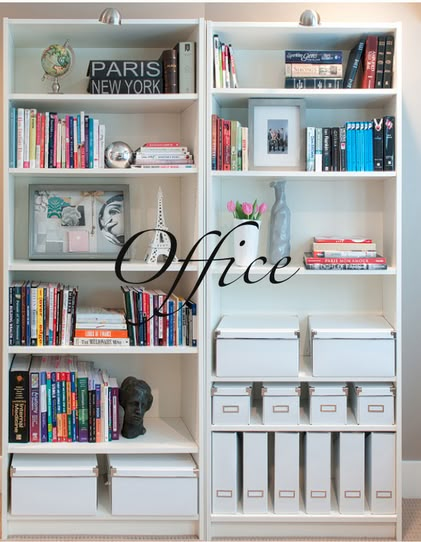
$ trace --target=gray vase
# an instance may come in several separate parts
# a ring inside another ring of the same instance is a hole
[[[286,193],[285,189],[286,181],[273,181],[271,185],[275,190],[275,202],[271,210],[269,232],[268,255],[268,261],[272,264],[279,262],[282,258],[290,256],[290,230],[291,214],[286,202]]]

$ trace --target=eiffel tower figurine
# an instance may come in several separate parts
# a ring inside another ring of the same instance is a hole
[[[163,205],[163,195],[161,187],[159,187],[157,198],[158,201],[156,223],[155,228],[161,230],[166,230],[164,231],[156,231],[153,239],[150,243],[145,258],[145,263],[157,263],[160,256],[164,256],[164,259],[168,258],[171,247],[171,242],[169,236],[164,232],[168,231],[168,227],[165,224]],[[176,256],[174,254],[173,262],[178,261]]]

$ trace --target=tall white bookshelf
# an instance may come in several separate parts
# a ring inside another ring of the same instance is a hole
[[[82,185],[126,184],[130,190],[131,234],[155,227],[158,188],[163,190],[166,224],[178,240],[177,257],[185,257],[197,238],[203,234],[203,192],[204,142],[204,23],[203,19],[128,20],[120,27],[105,25],[93,20],[4,20],[3,51],[4,77],[4,119],[8,119],[10,107],[36,108],[40,112],[52,111],[77,115],[80,111],[96,116],[106,127],[106,144],[122,139],[134,150],[148,141],[179,141],[193,152],[195,167],[183,170],[95,169],[11,169],[6,159],[3,168],[4,187],[3,230],[4,293],[13,280],[52,281],[78,285],[80,304],[95,306],[105,303],[110,307],[122,308],[124,303],[113,261],[30,260],[28,254],[28,188],[29,184]],[[99,484],[98,513],[96,517],[84,518],[13,516],[9,510],[10,480],[8,471],[12,454],[150,454],[192,454],[200,474],[202,466],[201,429],[203,361],[203,347],[42,347],[8,346],[8,301],[4,294],[3,313],[3,425],[2,442],[3,472],[2,539],[22,535],[146,535],[183,535],[203,538],[203,519],[197,514],[191,517],[132,517],[117,519],[111,515],[109,497],[102,479]],[[76,354],[81,360],[91,360],[117,378],[119,384],[128,375],[146,380],[152,388],[154,403],[145,420],[146,436],[101,443],[8,444],[8,373],[13,355],[18,353],[47,354]],[[194,41],[196,45],[196,93],[186,94],[122,95],[91,95],[87,93],[87,68],[90,60],[157,60],[164,49],[173,48],[179,41]],[[51,81],[42,81],[41,53],[49,44],[62,43],[67,39],[75,52],[75,63],[69,75],[61,81],[61,94],[50,94]],[[130,260],[123,263],[122,270],[127,281],[142,282],[157,273],[163,264],[145,264],[144,257],[149,239],[144,237],[135,246]],[[181,295],[187,296],[198,279],[199,263],[191,263],[185,271],[178,289]],[[169,289],[182,266],[179,262],[171,265],[165,274],[154,281],[154,288]],[[9,156],[9,125],[4,121],[4,156]],[[194,297],[199,309],[199,322],[203,317],[202,289]]]
[[[286,278],[298,269],[294,278],[274,286],[266,276],[271,267],[253,264],[251,277],[255,284],[246,284],[241,278],[232,285],[221,288],[218,282],[226,264],[217,264],[207,280],[205,326],[208,339],[206,347],[206,420],[207,426],[206,511],[208,539],[219,537],[372,537],[401,539],[401,296],[401,203],[402,181],[401,150],[401,108],[400,23],[367,25],[343,23],[304,27],[295,23],[207,22],[207,150],[212,146],[212,114],[248,125],[248,99],[253,98],[302,98],[305,102],[305,126],[341,126],[348,120],[362,120],[389,115],[396,116],[396,170],[387,172],[309,172],[302,170],[212,171],[211,154],[207,156],[206,193],[206,231],[219,230],[226,234],[234,225],[225,204],[231,200],[266,202],[271,207],[275,197],[269,182],[282,178],[286,181],[286,195],[291,214],[291,264],[276,273],[277,280]],[[312,373],[307,319],[310,314],[383,314],[397,332],[396,349],[396,377],[386,381],[396,385],[396,424],[385,427],[360,427],[349,412],[348,425],[324,426],[310,425],[306,412],[302,413],[300,426],[264,426],[259,414],[252,416],[250,425],[211,425],[212,404],[211,387],[221,382],[248,382],[257,379],[217,377],[215,370],[215,330],[222,315],[263,314],[298,315],[300,323],[300,369],[298,378],[261,377],[258,381],[293,381],[303,385],[311,383],[386,379],[346,379],[333,376],[326,378],[315,377]],[[298,514],[274,514],[271,502],[267,514],[243,514],[240,501],[236,515],[212,512],[211,462],[212,434],[220,431],[255,432],[297,431],[301,434],[314,431],[376,431],[383,430],[396,434],[396,513],[391,515],[373,515],[367,505],[364,515],[340,515],[334,491],[329,515],[306,514],[303,499]],[[350,51],[362,34],[394,34],[395,45],[393,89],[345,89],[313,90],[284,88],[284,51],[288,49],[344,50],[344,66]],[[378,243],[378,252],[387,256],[388,268],[382,271],[310,271],[303,267],[302,254],[309,249],[313,235],[348,231],[371,235]],[[233,45],[239,88],[213,88],[213,37],[216,33],[221,42]],[[258,256],[267,255],[269,216],[268,212],[262,219]],[[235,281],[246,269],[232,266],[226,277],[226,282]],[[233,239],[227,246],[218,256],[233,256]]]

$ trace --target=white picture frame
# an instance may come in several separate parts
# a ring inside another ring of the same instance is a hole
[[[271,99],[253,98],[248,100],[249,132],[249,143],[250,147],[249,160],[249,169],[254,170],[304,170],[304,126],[305,104],[304,100],[276,98]]]

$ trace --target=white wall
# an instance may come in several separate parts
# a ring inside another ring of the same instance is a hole
[[[98,3],[62,3],[58,4],[44,3],[0,3],[0,17],[21,18],[97,18],[102,9],[111,5],[118,7],[124,18],[179,18],[202,17],[215,20],[266,21],[298,21],[301,12],[308,7],[318,10],[322,22],[348,21],[387,22],[401,21],[403,30],[403,204],[403,409],[403,456],[405,460],[421,460],[421,394],[419,390],[421,379],[420,347],[418,340],[421,336],[421,319],[418,314],[418,309],[421,305],[421,289],[416,278],[421,267],[421,252],[418,245],[421,217],[421,139],[418,128],[421,124],[421,75],[418,52],[421,29],[421,6],[415,3],[369,2],[353,3],[336,2],[332,3],[287,3],[279,2],[265,3],[237,2],[233,3],[195,2],[184,3],[175,1],[166,3],[152,2],[122,3],[114,0],[108,4]]]

